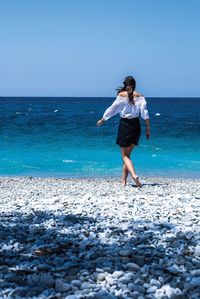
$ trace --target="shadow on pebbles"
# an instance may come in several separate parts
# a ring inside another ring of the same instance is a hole
[[[18,177],[0,177],[0,285],[0,298],[63,298],[70,299],[83,298],[112,299],[116,298],[159,299],[200,299],[200,215],[199,211],[200,195],[200,185],[198,180],[169,179],[159,178],[142,178],[143,185],[141,189],[133,188],[131,181],[123,188],[118,179],[69,179]]]

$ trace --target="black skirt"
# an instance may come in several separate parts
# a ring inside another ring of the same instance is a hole
[[[117,139],[116,140],[116,144],[117,144],[121,147],[127,147],[131,145],[131,144],[138,145],[139,140],[141,132],[141,126],[139,117],[130,119],[125,118],[121,118],[119,123]]]

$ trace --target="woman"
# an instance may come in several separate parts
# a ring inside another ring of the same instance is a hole
[[[131,76],[127,76],[123,82],[124,86],[118,90],[118,94],[116,99],[110,107],[108,107],[104,113],[102,118],[97,122],[97,126],[101,125],[110,118],[118,113],[119,113],[121,117],[118,129],[118,133],[116,143],[120,146],[123,162],[123,169],[122,182],[125,187],[127,179],[129,173],[130,173],[138,188],[142,186],[140,182],[139,178],[136,173],[135,169],[130,157],[132,151],[138,144],[141,132],[141,127],[139,115],[145,120],[146,124],[146,139],[150,138],[150,127],[149,114],[148,112],[145,97],[135,91],[136,84],[135,79]]]

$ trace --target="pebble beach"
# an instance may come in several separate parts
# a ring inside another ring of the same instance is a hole
[[[81,298],[112,299],[116,298],[159,299],[200,299],[200,179],[149,178],[141,177],[142,188],[137,188],[130,179],[125,187],[122,186],[119,178],[77,179],[54,178],[18,177],[0,177],[0,298],[26,298],[77,299]]]

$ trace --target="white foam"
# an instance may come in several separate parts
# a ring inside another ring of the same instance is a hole
[[[77,161],[74,160],[63,160],[64,163],[73,163]]]
[[[161,114],[160,113],[156,113],[155,116],[160,116]]]

